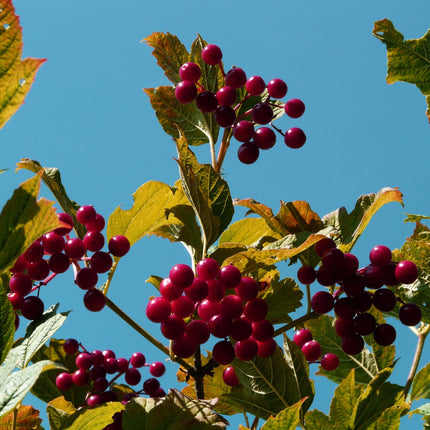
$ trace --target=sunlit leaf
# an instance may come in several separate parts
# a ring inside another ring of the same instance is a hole
[[[374,422],[369,425],[368,430],[396,430],[400,429],[400,425],[401,423],[400,419],[406,408],[404,404],[404,406],[396,405],[390,408],[385,409],[381,416]]]
[[[61,225],[53,207],[53,202],[47,200],[43,198],[37,199],[40,187],[41,172],[20,185],[14,192],[12,196],[3,208],[0,217],[0,274],[10,268],[18,258],[37,238]]]
[[[51,430],[60,430],[64,428],[64,424],[66,423],[68,418],[76,412],[76,408],[72,403],[67,401],[64,397],[61,396],[48,403],[47,408],[47,413]]]
[[[340,364],[334,371],[326,371],[320,367],[317,373],[325,376],[336,383],[340,383],[349,374],[351,369],[355,369],[355,381],[361,384],[368,384],[378,373],[382,369],[381,364],[387,365],[391,365],[390,360],[394,358],[394,350],[388,346],[385,354],[382,352],[377,355],[365,347],[362,352],[354,356],[344,353],[341,347],[341,339],[336,333],[334,327],[334,318],[327,315],[322,315],[317,319],[306,321],[306,327],[311,331],[313,336],[323,347],[323,353],[335,353],[339,358]]]
[[[79,238],[83,238],[86,232],[85,227],[76,220],[76,213],[80,206],[79,204],[69,198],[67,194],[64,186],[62,183],[60,172],[58,168],[46,167],[42,167],[38,161],[29,159],[22,159],[17,165],[16,171],[22,169],[26,169],[32,172],[37,173],[43,171],[42,180],[50,190],[59,204],[63,211],[71,215],[74,221],[74,228]]]
[[[386,45],[388,58],[386,79],[389,84],[399,81],[415,84],[426,98],[428,108],[426,113],[430,121],[430,60],[429,56],[430,48],[430,30],[422,38],[418,39],[405,40],[402,34],[396,30],[391,21],[387,19],[383,19],[374,23],[373,35]]]
[[[309,203],[302,201],[295,201],[291,202],[281,202],[281,207],[279,212],[276,216],[276,218],[280,219],[283,224],[288,231],[289,235],[303,231],[307,231],[315,233],[324,228],[324,226],[318,214],[311,210]]]
[[[124,430],[157,430],[169,428],[173,429],[202,430],[208,430],[225,429],[228,422],[219,415],[212,411],[213,401],[196,400],[189,397],[174,389],[170,389],[168,395],[163,398],[145,398],[141,397],[135,398],[128,402],[122,420],[122,426]]]
[[[411,400],[417,400],[425,398],[430,399],[430,363],[427,363],[415,376],[413,380],[411,392],[410,397],[411,395]]]
[[[324,430],[330,428],[330,418],[321,411],[316,409],[309,411],[305,414],[305,421],[307,430]]]
[[[12,346],[14,338],[15,332],[15,314],[12,305],[9,300],[7,296],[6,291],[3,285],[3,281],[0,277],[0,346],[0,365],[4,361]]]
[[[32,406],[20,405],[16,412],[16,416],[14,419],[14,410],[0,419],[0,430],[9,430],[13,428],[15,430],[37,430],[41,427],[38,426],[42,423],[42,419],[39,418],[39,411],[33,408]]]
[[[294,429],[300,425],[300,414],[302,406],[303,400],[302,400],[291,406],[286,408],[280,412],[274,417],[270,417],[261,428],[261,430],[277,430]]]
[[[5,124],[24,102],[24,100],[31,87],[39,67],[47,60],[43,59],[27,58],[21,61],[23,44],[22,37],[22,29],[19,22],[19,17],[15,14],[15,10],[11,0],[0,0],[0,50],[1,54],[0,59],[0,129]]]
[[[402,194],[397,188],[387,188],[382,189],[377,193],[362,195],[357,201],[354,210],[350,213],[343,207],[326,215],[322,219],[324,225],[333,227],[340,234],[342,244],[338,247],[344,252],[349,252],[352,248],[372,218],[381,207],[390,202],[397,202],[403,205]]]

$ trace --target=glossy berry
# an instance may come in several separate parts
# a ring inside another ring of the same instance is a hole
[[[294,118],[298,118],[302,116],[305,110],[305,106],[301,99],[291,99],[286,103],[284,108],[285,112],[289,117]]]
[[[311,306],[314,312],[321,314],[325,314],[329,312],[333,309],[334,305],[334,298],[329,292],[325,291],[317,291],[313,296],[311,300]]]
[[[294,343],[301,348],[304,344],[312,340],[313,340],[313,338],[312,334],[309,329],[303,328],[295,332],[293,339]]]
[[[27,263],[36,262],[42,259],[44,254],[44,248],[42,244],[36,241],[37,242],[33,242],[23,255],[23,257]]]
[[[421,310],[416,304],[412,303],[407,303],[403,305],[402,305],[399,310],[399,318],[402,323],[408,326],[413,326],[417,324],[421,321],[422,314]]]
[[[70,338],[68,339],[66,339],[63,345],[63,348],[66,353],[66,354],[73,355],[78,351],[79,345],[78,341],[76,339]]]
[[[49,259],[48,261],[49,269],[54,273],[63,273],[67,271],[70,266],[70,259],[63,253],[58,253],[56,254],[52,254]]]
[[[342,270],[344,261],[344,254],[340,249],[336,248],[330,248],[325,251],[321,259],[323,265],[328,269],[334,271],[338,271]]]
[[[344,352],[349,355],[356,355],[360,353],[363,349],[364,347],[364,341],[362,337],[360,335],[356,334],[352,334],[352,335],[347,336],[342,339],[341,347]]]
[[[258,103],[253,107],[252,112],[252,117],[253,121],[259,124],[268,124],[273,118],[273,111],[270,105],[266,103]]]
[[[365,270],[361,272],[365,280],[366,287],[370,289],[376,289],[381,288],[384,283],[384,269],[380,266],[370,264],[363,269]]]
[[[217,101],[220,106],[229,106],[233,105],[236,101],[236,90],[233,88],[228,86],[224,86],[219,89],[216,94]]]
[[[201,54],[203,61],[207,64],[212,66],[216,65],[221,61],[222,57],[222,52],[220,48],[216,45],[212,44],[207,44],[203,49]]]
[[[223,374],[223,381],[226,385],[233,386],[237,386],[240,382],[232,366],[228,366],[224,369]]]
[[[364,277],[357,273],[351,274],[353,275],[348,275],[343,279],[342,284],[343,289],[347,295],[351,297],[355,297],[359,295],[364,292],[365,286],[365,281]]]
[[[10,278],[9,283],[9,287],[12,293],[16,293],[22,296],[25,296],[31,292],[32,288],[33,287],[31,278],[27,275],[23,273],[16,273]]]
[[[199,93],[196,98],[196,104],[199,110],[205,113],[210,113],[215,112],[216,109],[218,105],[218,101],[216,97],[212,92],[208,91],[204,91],[200,93]]]
[[[85,205],[80,207],[77,211],[76,216],[77,220],[82,224],[85,224],[89,222],[94,220],[97,214],[93,206],[89,205]]]
[[[195,278],[190,286],[186,288],[183,290],[186,296],[192,300],[194,302],[199,302],[203,300],[207,297],[208,293],[208,286],[206,282],[198,278]]]
[[[246,164],[253,164],[258,159],[259,155],[259,150],[257,146],[253,143],[251,142],[245,142],[238,148],[238,152],[237,152],[239,160],[243,163]]]
[[[315,252],[316,252],[318,256],[322,257],[326,250],[332,248],[336,248],[336,244],[333,239],[327,237],[322,239],[315,244]]]
[[[196,267],[196,271],[198,278],[203,279],[201,280],[208,281],[213,280],[219,277],[221,273],[221,270],[217,261],[211,258],[205,258],[197,263]]]
[[[350,297],[342,297],[336,301],[334,306],[334,310],[337,316],[341,318],[352,319],[355,315],[357,311],[355,304],[354,299]]]
[[[159,362],[155,362],[151,364],[149,370],[152,376],[156,377],[160,377],[163,376],[166,370],[165,366],[163,363]]]
[[[211,334],[216,337],[221,338],[226,338],[230,333],[233,326],[233,322],[231,318],[230,319],[227,315],[221,314],[214,315],[208,320],[207,325]]]
[[[237,122],[233,128],[233,137],[240,142],[247,142],[251,140],[253,138],[254,134],[254,127],[253,125],[250,121],[244,120]]]
[[[83,386],[87,385],[90,379],[89,374],[86,370],[82,369],[78,369],[73,373],[72,378],[74,384],[78,386]]]
[[[301,348],[301,349],[304,354],[307,361],[311,362],[315,361],[319,359],[321,355],[321,348],[320,344],[316,341],[312,340],[305,343]]]
[[[224,365],[230,364],[233,360],[235,356],[235,350],[232,344],[228,340],[224,340],[215,344],[212,351],[212,357],[217,364]]]
[[[260,149],[265,150],[272,148],[275,145],[276,141],[276,136],[274,132],[271,128],[267,127],[261,127],[254,131],[253,140],[254,144]]]
[[[193,320],[185,327],[185,332],[188,338],[196,345],[200,344],[204,344],[210,337],[210,333],[208,325],[205,321],[201,320]]]
[[[239,296],[235,295],[227,295],[221,299],[222,313],[228,316],[232,319],[235,319],[240,317],[243,311],[244,307],[243,300]]]
[[[74,225],[72,216],[66,213],[58,213],[57,215],[59,220],[63,223],[69,226],[67,227],[60,227],[54,230],[55,233],[63,236],[69,233],[70,233],[73,228]]]
[[[43,247],[45,252],[49,254],[53,254],[62,252],[64,248],[65,244],[65,241],[63,236],[58,234],[54,232],[49,232],[43,236],[42,241]]]
[[[267,320],[260,320],[262,321],[257,321],[252,323],[252,337],[256,340],[262,342],[266,341],[272,338],[274,333],[274,328],[272,324],[272,323]]]
[[[185,62],[179,69],[179,75],[181,80],[184,81],[190,81],[195,83],[196,82],[200,79],[201,75],[201,70],[199,66],[195,63],[191,62]]]
[[[161,282],[159,286],[159,291],[161,295],[161,296],[170,301],[172,301],[178,298],[182,295],[183,291],[183,288],[174,283],[169,279],[171,278],[166,278],[161,281]]]
[[[146,362],[146,358],[145,357],[142,353],[138,352],[134,352],[130,358],[130,362],[131,366],[136,367],[134,368],[139,368],[144,366]]]
[[[273,338],[266,341],[260,342],[262,341],[257,341],[258,348],[257,352],[257,356],[265,358],[272,356],[275,352],[277,348],[277,346],[276,342]]]
[[[100,251],[103,248],[105,241],[103,234],[98,231],[90,231],[88,232],[87,232],[83,239],[84,244],[87,250],[94,252]]]
[[[227,289],[236,288],[240,283],[242,278],[241,277],[241,273],[239,269],[231,264],[228,265],[221,268],[221,270],[220,277],[223,281]]]
[[[285,144],[289,147],[295,149],[302,147],[305,144],[306,140],[306,136],[302,129],[301,129],[297,127],[293,127],[288,130],[285,134],[284,139]]]
[[[342,270],[345,275],[352,275],[356,273],[359,267],[359,262],[358,258],[354,255],[350,253],[344,253],[344,257],[343,266]]]
[[[234,348],[236,356],[241,360],[246,361],[252,360],[257,354],[258,350],[258,345],[257,343],[254,339],[250,338],[245,340],[239,341],[236,343]]]
[[[172,313],[176,316],[180,318],[187,318],[191,316],[193,314],[194,310],[194,302],[186,296],[181,296],[171,302],[172,309]]]
[[[97,394],[93,394],[87,398],[86,401],[88,407],[90,408],[94,407],[103,403],[103,398],[101,395]]]
[[[131,367],[125,372],[125,379],[127,383],[128,384],[133,386],[138,384],[140,382],[141,378],[141,374],[137,368]]]
[[[335,330],[337,335],[342,338],[355,334],[354,320],[350,318],[337,318],[335,321]]]
[[[218,302],[224,297],[225,293],[225,286],[222,280],[218,279],[214,279],[214,280],[207,281],[208,287],[208,292],[207,299],[213,302]]]
[[[49,274],[50,271],[48,262],[46,260],[42,259],[37,261],[33,262],[27,264],[27,273],[28,275],[31,279],[40,281],[45,279]]]
[[[143,384],[143,388],[144,392],[150,396],[154,395],[160,387],[160,382],[155,378],[150,378],[146,380],[145,380]]]
[[[252,96],[257,96],[263,93],[266,87],[266,85],[262,77],[258,76],[251,76],[253,77],[248,78],[245,84],[245,87],[249,94],[254,95]]]
[[[99,232],[103,230],[105,226],[105,220],[103,216],[99,214],[96,214],[96,217],[92,220],[84,224],[88,232],[89,231],[99,231]]]
[[[104,273],[111,269],[113,262],[111,255],[105,252],[101,251],[97,251],[91,256],[90,263],[92,269],[97,273]]]
[[[386,346],[393,344],[396,338],[396,331],[394,327],[392,325],[384,323],[385,324],[381,324],[376,327],[373,334],[375,342],[377,342],[379,345]]]
[[[287,93],[288,89],[287,84],[282,80],[277,78],[270,80],[267,85],[267,89],[270,96],[271,97],[276,99],[280,99],[284,97]]]
[[[102,310],[104,307],[106,303],[106,299],[104,294],[99,290],[95,288],[88,290],[85,294],[83,299],[85,307],[89,310],[93,312],[97,312]]]
[[[236,89],[243,87],[245,84],[247,79],[246,74],[242,68],[238,67],[235,67],[230,70],[227,73],[225,77],[225,81],[226,85]]]
[[[369,335],[373,332],[376,327],[376,321],[375,317],[371,314],[367,313],[360,313],[354,317],[353,322],[353,326],[356,333],[360,335],[365,336]]]
[[[44,311],[44,303],[39,297],[35,296],[27,296],[24,300],[20,308],[22,316],[29,320],[36,320],[42,316]]]
[[[380,266],[387,266],[391,261],[392,254],[390,249],[387,247],[383,245],[379,245],[372,248],[369,255],[370,262],[375,265]]]
[[[252,334],[252,325],[250,321],[243,317],[241,317],[234,320],[232,326],[230,333],[230,335],[233,339],[237,341],[244,340],[248,339]]]
[[[408,284],[412,284],[417,279],[418,275],[418,270],[416,265],[412,261],[406,260],[398,263],[395,269],[395,276],[399,283]]]
[[[168,339],[173,340],[178,339],[184,334],[186,325],[183,319],[173,315],[171,315],[163,321],[162,321],[160,325],[161,333]]]
[[[146,315],[149,320],[153,322],[159,323],[166,320],[171,313],[171,302],[163,297],[156,297],[150,300],[146,307]]]
[[[126,359],[121,357],[116,359],[118,373],[125,373],[126,371],[129,367],[129,361]]]
[[[175,96],[179,103],[186,104],[192,102],[197,96],[197,89],[194,82],[190,81],[181,81],[176,85],[175,92]]]
[[[24,301],[24,296],[17,293],[8,293],[7,296],[12,305],[13,309],[15,310],[20,309]]]
[[[384,312],[388,312],[394,309],[397,301],[396,297],[393,291],[386,288],[382,288],[375,291],[372,298],[373,304],[377,309]]]
[[[207,322],[213,316],[220,313],[222,311],[222,307],[221,303],[217,302],[214,302],[207,299],[204,299],[200,304],[197,310],[198,315],[202,320]]]
[[[74,384],[73,382],[73,378],[71,374],[64,372],[57,375],[56,380],[56,384],[57,388],[61,391],[66,391],[72,388]]]
[[[303,284],[312,284],[316,279],[316,273],[315,269],[311,266],[307,265],[303,265],[305,266],[300,267],[297,272],[297,277],[299,281]]]
[[[77,272],[75,282],[80,288],[84,290],[88,290],[95,287],[98,281],[98,277],[97,272],[93,269],[89,267],[85,267],[83,268],[82,268]]]
[[[86,352],[82,352],[77,355],[75,360],[76,366],[80,369],[90,369],[93,364],[93,358],[91,353]]]
[[[321,358],[321,366],[324,370],[331,371],[335,370],[338,367],[339,363],[339,359],[337,355],[332,353],[325,353]]]
[[[172,353],[181,358],[187,358],[191,357],[194,353],[196,349],[196,344],[194,343],[184,334],[184,335],[177,339],[174,339],[171,344]]]
[[[268,311],[268,307],[265,300],[257,297],[257,298],[251,300],[247,302],[244,308],[243,314],[248,320],[252,322],[259,321],[263,320],[266,316]]]
[[[194,277],[194,273],[190,266],[183,264],[178,264],[173,266],[169,273],[169,277],[172,282],[181,288],[185,288],[189,286],[193,283]]]
[[[86,251],[85,245],[84,244],[82,240],[78,238],[70,238],[66,243],[64,249],[64,251],[67,257],[73,260],[77,260],[81,259],[84,255]]]
[[[126,236],[121,235],[117,235],[112,237],[109,241],[108,245],[109,251],[112,255],[117,257],[121,257],[128,253],[128,252],[130,248],[130,243]]]
[[[236,114],[234,110],[231,106],[220,106],[216,109],[215,114],[215,119],[217,123],[219,126],[224,128],[229,127],[233,125],[236,119]]]

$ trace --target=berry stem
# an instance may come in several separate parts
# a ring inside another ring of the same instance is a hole
[[[257,430],[258,423],[259,421],[259,419],[256,415],[255,417],[252,424],[250,428],[252,430]]]
[[[221,169],[227,150],[229,146],[232,134],[232,129],[230,129],[226,128],[224,131],[219,151],[217,160],[214,165],[214,170],[218,173],[220,173]]]
[[[120,308],[106,296],[106,304],[109,308],[134,329],[147,340],[165,354],[170,357],[170,353],[168,348],[167,348],[160,342],[152,336],[138,324],[128,315]],[[188,371],[191,372],[195,369],[178,356],[173,359],[177,362]]]
[[[216,165],[217,161],[216,160],[215,147],[215,143],[216,143],[213,138],[212,134],[210,134],[209,139],[210,149],[212,165],[216,171]]]
[[[412,384],[416,374],[426,338],[430,331],[430,324],[425,324],[418,332],[418,340],[416,349],[412,364],[403,392],[405,397],[407,396]]]
[[[109,269],[108,277],[102,289],[103,294],[106,296],[112,279],[117,267],[118,261],[114,261],[110,270]]]
[[[303,324],[303,323],[309,320],[318,318],[321,315],[314,312],[310,312],[298,318],[275,330],[273,337],[275,337],[295,327],[304,325]]]
[[[275,130],[276,131],[283,136],[284,136],[284,134],[281,129],[280,129],[277,127],[271,122],[270,124]]]
[[[311,295],[310,284],[306,284],[306,288],[307,304],[307,309],[306,313],[307,315],[311,313],[312,308],[311,307]]]

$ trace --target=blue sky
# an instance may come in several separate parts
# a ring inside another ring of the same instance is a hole
[[[403,223],[404,213],[430,214],[428,195],[428,169],[430,126],[425,115],[425,99],[415,87],[406,83],[386,84],[386,47],[371,35],[374,21],[387,17],[406,38],[420,38],[428,30],[430,6],[426,1],[324,1],[314,0],[261,3],[256,1],[124,1],[120,3],[107,0],[60,2],[52,0],[14,0],[23,27],[24,56],[49,59],[40,69],[24,105],[0,132],[3,148],[0,168],[10,169],[1,178],[0,198],[4,203],[15,187],[29,176],[25,171],[14,173],[14,164],[22,158],[33,158],[45,166],[58,167],[69,195],[81,204],[92,204],[106,218],[119,204],[128,209],[132,202],[131,194],[144,182],[154,179],[173,184],[178,178],[173,141],[162,130],[142,88],[169,84],[148,47],[139,41],[156,31],[177,34],[188,49],[198,32],[206,41],[219,45],[223,50],[225,67],[240,66],[250,75],[261,75],[267,81],[276,77],[284,79],[289,87],[288,97],[302,98],[306,105],[306,114],[298,120],[281,119],[277,124],[284,129],[294,125],[303,128],[307,135],[305,147],[291,151],[280,141],[253,165],[241,165],[233,149],[228,153],[223,169],[233,197],[252,197],[278,211],[279,201],[306,200],[320,216],[345,205],[349,212],[360,195],[378,191],[385,186],[399,187],[404,195],[405,208],[393,203],[383,208],[375,217],[354,251],[366,265],[368,251],[377,243],[398,248],[412,231],[412,225]],[[123,356],[129,356],[137,346],[153,361],[161,358],[159,353],[146,345],[107,309],[98,315],[87,312],[81,304],[82,295],[73,284],[72,274],[68,272],[41,293],[46,303],[60,301],[62,310],[74,309],[58,337],[77,337],[92,349],[114,348]],[[160,332],[156,326],[144,321],[143,314],[147,297],[155,291],[143,281],[153,274],[166,277],[172,265],[189,260],[181,245],[170,245],[166,240],[150,238],[139,242],[118,269],[111,291],[112,298],[156,335]],[[399,334],[398,353],[415,347],[406,328]],[[327,411],[328,403],[324,395],[317,396],[313,407]],[[205,146],[196,151],[202,162],[209,162],[209,149]],[[332,387],[316,376],[317,389]],[[163,387],[176,385],[172,371]],[[398,381],[405,379],[408,360],[405,356],[405,365]],[[414,428],[411,419],[402,428]],[[422,360],[429,361],[428,346]],[[238,208],[236,219],[245,212]]]

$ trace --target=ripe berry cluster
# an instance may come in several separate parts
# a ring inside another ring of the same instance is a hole
[[[299,346],[304,354],[307,361],[310,362],[317,362],[321,356],[320,362],[323,369],[330,371],[334,370],[338,367],[339,363],[339,359],[336,354],[330,353],[326,353],[321,357],[322,352],[321,346],[318,342],[314,340],[311,332],[307,328],[302,328],[297,331],[293,336],[293,340],[297,346]]]
[[[102,250],[106,240],[101,232],[105,225],[105,220],[92,206],[86,205],[79,208],[76,215],[78,221],[86,227],[86,233],[83,239],[76,237],[71,238],[70,233],[74,226],[72,217],[66,213],[58,213],[58,219],[68,226],[55,229],[37,240],[20,256],[11,270],[13,274],[9,281],[10,292],[8,297],[15,311],[20,311],[21,315],[30,320],[38,319],[44,313],[44,304],[39,295],[40,287],[49,283],[56,275],[67,271],[71,265],[75,273],[75,283],[82,289],[86,291],[83,301],[85,306],[92,311],[99,311],[105,306],[105,296],[96,286],[99,274],[109,271],[113,263],[112,256],[120,257],[126,254],[130,248],[130,244],[127,238],[120,235],[112,237],[108,244],[109,253]],[[19,323],[19,318],[16,312],[16,329]],[[37,291],[37,296],[29,294]],[[85,267],[80,267],[82,262]],[[90,251],[92,255],[88,256]]]
[[[115,353],[111,350],[95,350],[89,353],[76,339],[68,338],[63,345],[64,351],[68,354],[75,356],[75,363],[77,368],[73,373],[63,372],[56,377],[56,385],[59,390],[64,391],[70,390],[74,386],[86,386],[88,390],[85,401],[87,406],[92,407],[102,403],[113,401],[120,401],[125,404],[134,397],[145,394],[151,397],[165,397],[165,392],[160,386],[159,378],[165,373],[165,366],[162,362],[147,363],[144,355],[139,352],[133,353],[129,359],[116,357]],[[151,376],[143,382],[142,389],[128,393],[119,398],[118,393],[113,390],[113,385],[122,375],[128,385],[135,386],[141,382],[142,377],[141,369],[148,366]]]
[[[360,354],[364,347],[363,336],[373,335],[374,341],[380,345],[385,346],[391,345],[395,341],[396,331],[392,325],[386,323],[378,324],[374,316],[369,312],[372,306],[382,312],[392,312],[395,308],[398,301],[400,305],[398,315],[401,322],[406,325],[411,326],[418,324],[422,316],[420,308],[415,303],[405,303],[397,296],[394,288],[400,284],[411,284],[418,278],[418,269],[412,261],[407,260],[397,263],[392,260],[391,250],[385,246],[376,246],[369,252],[370,264],[360,270],[358,259],[352,254],[343,252],[337,248],[335,243],[330,237],[322,240],[315,245],[315,251],[321,258],[322,263],[316,272],[311,266],[303,266],[299,269],[297,274],[299,281],[305,284],[310,284],[316,280],[323,286],[331,286],[338,283],[339,287],[332,294],[327,291],[318,291],[312,296],[311,304],[313,311],[320,314],[325,314],[334,309],[336,317],[335,326],[336,333],[342,338],[342,348],[345,353],[352,355]]]
[[[241,275],[240,270],[231,264],[220,268],[216,260],[206,257],[196,265],[196,277],[190,266],[183,264],[176,265],[169,271],[169,277],[162,280],[159,287],[160,296],[151,299],[146,308],[146,315],[153,322],[160,323],[163,336],[170,340],[172,352],[179,357],[187,358],[193,355],[197,346],[206,343],[212,334],[215,338],[223,339],[214,345],[212,355],[215,362],[222,365],[230,364],[235,357],[245,361],[253,359],[257,355],[261,357],[267,357],[273,354],[277,345],[273,338],[274,330],[273,326],[266,318],[268,310],[266,301],[258,296],[259,285],[254,279]]]
[[[260,151],[272,148],[277,140],[274,130],[282,134],[286,145],[291,148],[300,148],[306,142],[306,136],[302,129],[295,127],[291,128],[285,133],[275,127],[271,123],[274,117],[273,107],[282,107],[287,115],[292,118],[298,118],[302,116],[305,110],[305,106],[301,99],[294,98],[283,104],[273,102],[285,97],[288,90],[287,84],[282,80],[278,78],[273,79],[266,83],[261,76],[252,76],[248,78],[244,70],[239,67],[234,67],[225,73],[221,63],[222,51],[218,46],[208,43],[201,52],[203,62],[211,66],[219,66],[224,77],[224,85],[214,93],[205,89],[199,81],[202,75],[202,71],[198,64],[191,62],[184,63],[179,70],[180,81],[175,87],[175,97],[181,103],[186,104],[194,101],[199,110],[208,114],[213,114],[218,125],[224,128],[232,128],[233,135],[241,144],[238,150],[238,159],[245,164],[252,164],[258,159]],[[238,115],[243,102],[251,98],[255,97],[255,102],[249,110]],[[265,126],[270,123],[273,128]]]

